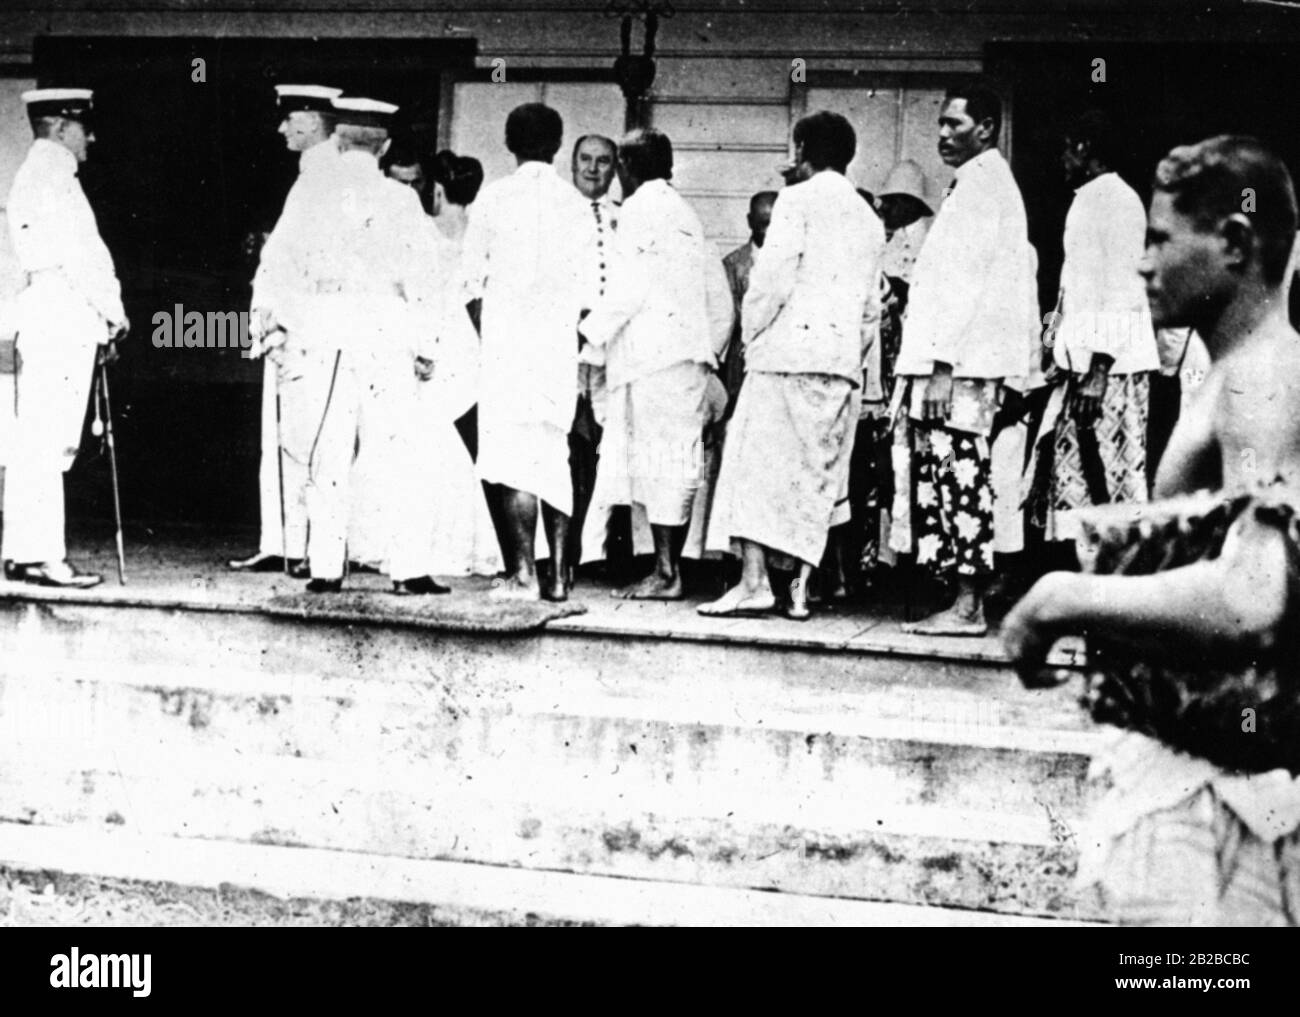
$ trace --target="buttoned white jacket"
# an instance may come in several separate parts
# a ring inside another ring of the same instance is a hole
[[[46,139],[36,139],[17,173],[8,198],[7,213],[12,243],[19,265],[27,277],[27,285],[16,300],[19,346],[60,339],[80,346],[107,343],[115,329],[125,321],[120,286],[110,254],[99,233],[95,217],[79,181],[77,157],[61,145]]]

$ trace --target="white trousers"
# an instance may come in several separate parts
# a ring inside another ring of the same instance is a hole
[[[265,365],[262,397],[261,456],[259,475],[259,495],[261,534],[259,552],[263,554],[282,555],[296,559],[305,556],[307,536],[306,492],[308,473],[306,462],[287,454],[282,455],[279,442],[281,427],[277,426],[277,393],[280,389],[277,366],[267,358]],[[284,516],[283,537],[281,523],[281,474],[283,481]],[[281,394],[281,416],[286,412],[284,405],[287,396]]]
[[[367,555],[387,562],[390,578],[399,581],[432,573],[426,511],[429,500],[426,488],[435,481],[420,454],[421,434],[413,364],[407,356],[359,357],[342,355],[310,465],[306,496],[309,525],[308,551],[313,578],[334,579],[342,577],[354,499],[364,496],[379,539]],[[378,488],[362,494],[355,489],[354,464],[358,447],[367,450],[368,482]]]
[[[0,552],[4,559],[20,563],[59,562],[66,558],[63,474],[75,458],[91,392],[96,344],[82,335],[63,331],[30,329],[18,338],[23,363],[17,381],[17,397],[7,385],[7,395],[17,403],[12,440],[8,442],[4,495],[4,529]]]
[[[4,559],[25,564],[63,561],[66,557],[63,470],[57,465],[19,460],[10,462],[5,469],[3,546],[0,552]]]

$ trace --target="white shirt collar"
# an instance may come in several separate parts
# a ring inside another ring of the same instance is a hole
[[[518,166],[515,173],[519,175],[538,177],[549,175],[557,175],[553,164],[535,160],[531,160],[523,163]]]
[[[986,150],[955,169],[954,175],[957,180],[961,180],[964,175],[973,171],[978,173],[981,168],[1001,158],[999,150],[995,146]]]

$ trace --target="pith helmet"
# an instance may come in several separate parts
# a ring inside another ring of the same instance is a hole
[[[911,160],[902,160],[893,167],[888,175],[884,184],[878,193],[881,197],[892,194],[907,195],[920,202],[925,206],[927,215],[934,213],[927,197],[927,180],[924,172],[919,164]]]

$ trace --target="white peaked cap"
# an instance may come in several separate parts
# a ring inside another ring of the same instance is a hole
[[[277,102],[283,112],[304,111],[331,111],[331,100],[342,94],[342,89],[316,85],[290,84],[274,85],[277,96]]]
[[[399,107],[394,104],[364,97],[347,96],[334,99],[332,105],[338,119],[346,123],[364,126],[387,127]]]
[[[73,118],[86,115],[91,111],[93,100],[93,90],[81,88],[39,88],[21,93],[21,99],[26,105],[29,117],[64,116]]]
[[[302,96],[329,99],[342,95],[342,89],[316,85],[290,84],[278,84],[274,86],[278,96]]]

